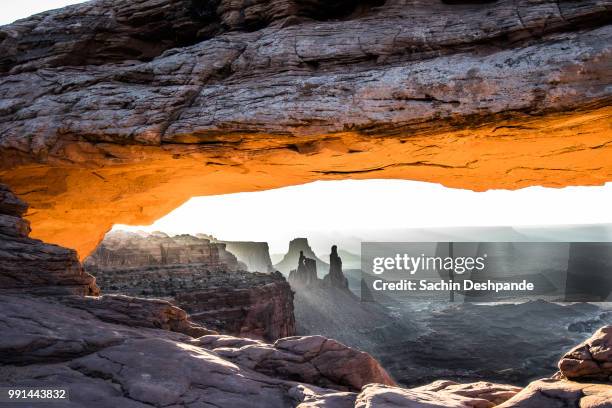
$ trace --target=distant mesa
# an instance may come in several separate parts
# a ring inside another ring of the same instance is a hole
[[[274,269],[279,271],[287,276],[293,268],[294,270],[300,261],[300,252],[307,258],[315,260],[317,270],[323,272],[328,270],[329,264],[318,258],[310,246],[308,242],[307,238],[296,238],[290,241],[288,251],[280,262],[274,265]]]
[[[84,266],[89,270],[93,271],[100,269],[173,265],[199,264],[208,270],[230,272],[246,269],[246,265],[240,262],[235,255],[226,250],[226,243],[211,242],[211,239],[184,234],[170,237],[167,233],[157,231],[150,233],[141,232],[113,231],[108,233],[92,254],[84,262]]]
[[[269,251],[268,242],[233,241],[219,241],[225,244],[228,251],[236,256],[239,261],[245,264],[248,271],[251,272],[260,272],[269,273],[274,271]]]
[[[238,261],[243,263],[246,267],[246,270],[250,272],[257,272],[270,273],[275,271],[270,255],[268,242],[238,241],[232,241],[220,240],[209,234],[197,233],[196,237],[210,240],[212,242],[225,244],[228,251],[237,257]]]

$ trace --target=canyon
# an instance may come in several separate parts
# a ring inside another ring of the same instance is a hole
[[[113,231],[105,236],[104,240],[84,262],[85,270],[94,276],[103,293],[119,294],[167,300],[187,311],[191,319],[210,329],[237,336],[243,336],[271,341],[294,334],[293,293],[284,278],[278,273],[246,272],[247,267],[225,248],[227,244],[212,240],[204,235],[192,236],[187,234],[171,236],[161,232],[148,233],[136,233],[121,231]]]
[[[262,190],[319,180],[378,178],[410,179],[474,190],[601,185],[612,180],[610,2],[606,0],[566,1],[544,0],[493,1],[391,0],[297,1],[95,0],[40,14],[0,27],[0,333],[0,387],[63,386],[70,388],[71,405],[78,407],[147,407],[151,406],[349,408],[389,407],[526,408],[558,407],[609,408],[612,400],[612,313],[598,306],[529,303],[482,308],[467,303],[417,315],[416,321],[375,302],[360,302],[350,291],[338,255],[328,264],[317,259],[305,240],[295,242],[283,274],[298,266],[300,249],[319,273],[330,268],[329,278],[295,294],[295,318],[291,287],[279,272],[242,270],[272,264],[258,253],[255,261],[241,261],[226,250],[233,244],[197,237],[154,236],[155,245],[142,245],[147,256],[137,257],[110,247],[94,252],[114,224],[146,225],[195,196]],[[369,323],[390,318],[389,325],[367,333]],[[391,363],[400,350],[408,359]],[[539,378],[526,378],[519,364]],[[394,343],[392,333],[410,334]],[[309,271],[306,283],[319,281]]]
[[[221,335],[193,320],[188,313],[164,300],[139,298],[123,295],[82,296],[98,293],[93,277],[75,266],[75,251],[63,250],[71,262],[63,264],[73,274],[79,272],[88,292],[57,291],[57,282],[63,275],[56,269],[38,269],[38,274],[46,279],[47,291],[42,283],[5,290],[0,293],[0,359],[0,386],[13,388],[62,386],[69,390],[71,404],[76,407],[109,406],[133,407],[183,405],[282,408],[403,407],[518,407],[571,406],[606,408],[612,399],[612,326],[604,326],[590,337],[567,352],[559,361],[559,371],[555,376],[532,382],[525,388],[483,381],[468,383],[442,380],[405,389],[369,354],[323,336],[298,336],[282,338],[270,344],[256,339]],[[27,239],[27,224],[19,216],[27,206],[3,187],[0,202],[3,218],[12,216],[10,225],[22,225],[18,238],[35,244],[32,254],[43,260],[63,249]],[[133,269],[138,262],[164,259],[159,246],[143,245],[144,249],[156,251],[148,257],[130,256],[114,247],[122,261],[130,260]],[[409,348],[403,343],[402,348],[412,350],[420,356],[432,375],[439,353],[426,354],[421,343]],[[175,251],[174,255],[184,256],[205,244],[209,250],[212,242],[203,239],[196,247],[179,235],[188,250]],[[551,327],[546,327],[549,340],[540,345],[541,349],[556,355],[559,344],[550,342]],[[346,287],[318,284],[309,289],[329,289],[354,297]],[[10,244],[14,230],[2,229],[0,242]],[[341,272],[341,265],[332,249],[331,264],[336,273]],[[12,259],[14,270],[29,263],[29,259]],[[464,313],[465,320],[481,324],[484,320]],[[106,248],[102,260],[117,267]],[[354,308],[351,315],[363,323],[364,315]],[[167,235],[154,234],[154,240],[171,241]],[[454,334],[463,334],[451,325],[442,324]],[[48,402],[45,406],[58,407],[64,402]],[[10,270],[0,269],[0,276],[10,275]],[[2,405],[18,407],[21,403],[7,402]],[[425,344],[430,344],[438,337],[431,337]],[[483,337],[482,345],[492,341]],[[135,233],[140,243],[145,238]],[[180,259],[169,256],[164,260]],[[135,245],[133,236],[128,242]]]

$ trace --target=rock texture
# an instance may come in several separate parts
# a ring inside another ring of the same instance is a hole
[[[92,254],[84,260],[84,265],[88,270],[110,272],[116,269],[121,271],[131,268],[193,264],[210,272],[231,272],[247,268],[244,264],[239,263],[235,255],[226,250],[226,245],[186,234],[170,236],[163,232],[145,233],[135,233],[123,231],[113,231],[105,235],[104,239]]]
[[[99,292],[94,277],[84,272],[79,262],[75,251],[29,238],[30,229],[28,221],[22,218],[28,208],[27,204],[18,198],[4,185],[0,184],[0,293],[27,293],[43,295],[94,295]]]
[[[605,326],[600,329],[591,337],[565,354],[559,363],[560,372],[563,377],[574,380],[596,380],[610,382],[612,383],[612,326]]]
[[[590,408],[608,408],[612,407],[612,384],[598,384],[580,383],[568,381],[552,379],[544,379],[530,384],[523,390],[511,399],[502,404],[498,405],[499,408],[559,408],[569,407]]]
[[[189,336],[164,330],[129,326],[105,321],[85,309],[69,307],[52,300],[19,296],[0,296],[0,307],[5,313],[0,318],[0,327],[4,335],[0,339],[0,355],[4,364],[0,367],[0,386],[41,386],[60,383],[70,389],[71,405],[77,407],[131,407],[185,405],[194,404],[202,406],[286,408],[298,406],[305,407],[323,401],[330,407],[346,406],[351,408],[359,397],[356,392],[343,392],[334,388],[324,388],[301,381],[306,378],[342,388],[359,387],[373,380],[392,385],[392,381],[380,366],[369,356],[331,340],[318,337],[295,337],[280,340],[273,345],[236,337],[211,335],[194,339]]]
[[[0,28],[0,178],[32,205],[33,236],[77,250],[84,259],[113,224],[148,224],[193,196],[265,189],[323,179],[354,178],[400,178],[439,182],[448,186],[480,190],[531,186],[599,185],[612,179],[610,123],[610,3],[605,0],[570,1],[540,0],[470,2],[409,0],[324,2],[308,1],[193,2],[189,0],[97,0],[34,16]]]
[[[169,236],[163,233],[132,233],[116,231],[108,234],[97,249],[84,263],[87,270],[95,275],[100,286],[104,292],[166,299],[186,310],[193,320],[213,329],[229,334],[271,340],[295,334],[293,307],[293,294],[287,282],[280,273],[252,273],[244,271],[245,265],[239,262],[234,255],[226,250],[226,244],[212,241],[207,238],[188,235]]]
[[[485,382],[466,384],[442,381],[411,389],[397,387],[382,368],[370,356],[332,340],[317,336],[285,338],[271,344],[249,339],[218,335],[208,335],[197,338],[159,328],[134,327],[122,318],[112,322],[99,312],[107,307],[92,307],[91,302],[104,302],[116,311],[122,309],[114,302],[128,302],[127,298],[93,298],[69,306],[70,298],[45,298],[22,295],[0,295],[0,329],[3,334],[0,338],[0,386],[13,388],[55,386],[59,383],[70,389],[70,406],[91,408],[169,406],[298,408],[389,408],[394,407],[433,408],[488,408],[496,406],[506,408],[546,408],[553,407],[610,408],[612,385],[603,383],[583,383],[554,379],[536,381],[522,390],[517,387]],[[52,408],[66,404],[44,403]],[[2,403],[10,408],[23,404]],[[305,381],[326,384],[325,388]]]
[[[235,335],[272,341],[282,337],[295,335],[295,324],[293,300],[293,293],[289,285],[283,276],[277,272],[269,274],[242,272],[234,274],[227,274],[211,278],[206,288],[192,288],[182,291],[177,291],[173,298],[179,306],[185,309],[193,320],[221,332]]]
[[[217,333],[200,326],[192,321],[184,310],[177,307],[164,300],[156,299],[146,299],[120,295],[105,295],[97,297],[70,296],[58,298],[58,302],[75,309],[85,310],[102,321],[133,327],[155,328],[182,333],[194,337],[198,337]]]
[[[487,383],[459,384],[447,381],[439,381],[429,385],[412,389],[405,389],[374,384],[367,385],[358,396],[354,408],[363,408],[376,407],[380,408],[409,407],[419,408],[424,407],[432,408],[436,407],[445,408],[492,408],[514,396],[519,392],[521,388],[497,384]]]
[[[201,346],[214,351],[219,355],[239,365],[274,377],[289,379],[316,385],[316,386],[349,391],[359,391],[365,384],[376,383],[390,385],[396,384],[376,360],[366,353],[348,347],[334,340],[320,336],[290,337],[277,340],[273,345],[252,341],[241,341],[225,336],[205,336],[198,339],[197,343]]]

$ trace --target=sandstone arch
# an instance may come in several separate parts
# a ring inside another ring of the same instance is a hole
[[[28,203],[33,237],[77,249],[82,259],[114,223],[147,224],[194,196],[266,189],[324,179],[357,178],[401,178],[437,182],[447,186],[481,191],[492,188],[514,189],[529,186],[599,185],[612,180],[612,148],[610,74],[612,33],[609,2],[592,0],[580,2],[532,1],[504,2],[346,1],[327,11],[322,2],[284,1],[231,2],[222,0],[202,9],[201,1],[169,0],[163,6],[154,1],[99,0],[35,16],[0,28],[0,179]]]

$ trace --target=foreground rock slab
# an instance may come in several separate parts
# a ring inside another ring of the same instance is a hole
[[[449,381],[409,391],[390,385],[394,383],[370,356],[319,336],[285,338],[271,345],[256,340],[209,334],[197,339],[181,333],[145,327],[145,322],[126,320],[117,303],[130,301],[125,298],[87,299],[82,302],[18,295],[0,296],[0,360],[0,386],[16,387],[60,385],[69,388],[71,406],[91,408],[173,406],[257,408],[318,407],[351,408],[372,400],[371,407],[385,407],[381,401],[410,395],[416,401],[462,401],[470,407],[490,406],[490,401],[502,400],[515,392],[516,388],[491,384],[460,385]],[[336,390],[302,381],[309,380],[319,384],[333,385]],[[54,408],[66,405],[62,403],[44,405]],[[388,383],[366,385],[370,380]],[[343,388],[354,388],[354,392],[338,390]],[[138,300],[134,300],[137,309],[142,308]],[[20,403],[5,406],[18,408]],[[103,314],[104,305],[111,309]]]
[[[368,354],[348,347],[332,339],[321,336],[290,337],[277,340],[274,344],[250,341],[246,342],[233,340],[224,336],[205,336],[198,339],[197,343],[203,347],[211,349],[221,356],[237,364],[274,377],[290,379],[316,385],[322,387],[351,391],[359,391],[365,385],[369,383],[378,383],[390,385],[396,384],[383,368]]]
[[[597,384],[581,383],[569,381],[552,379],[544,379],[530,384],[513,398],[498,406],[500,408],[563,408],[567,407],[590,408],[608,408],[612,407],[612,384]]]

